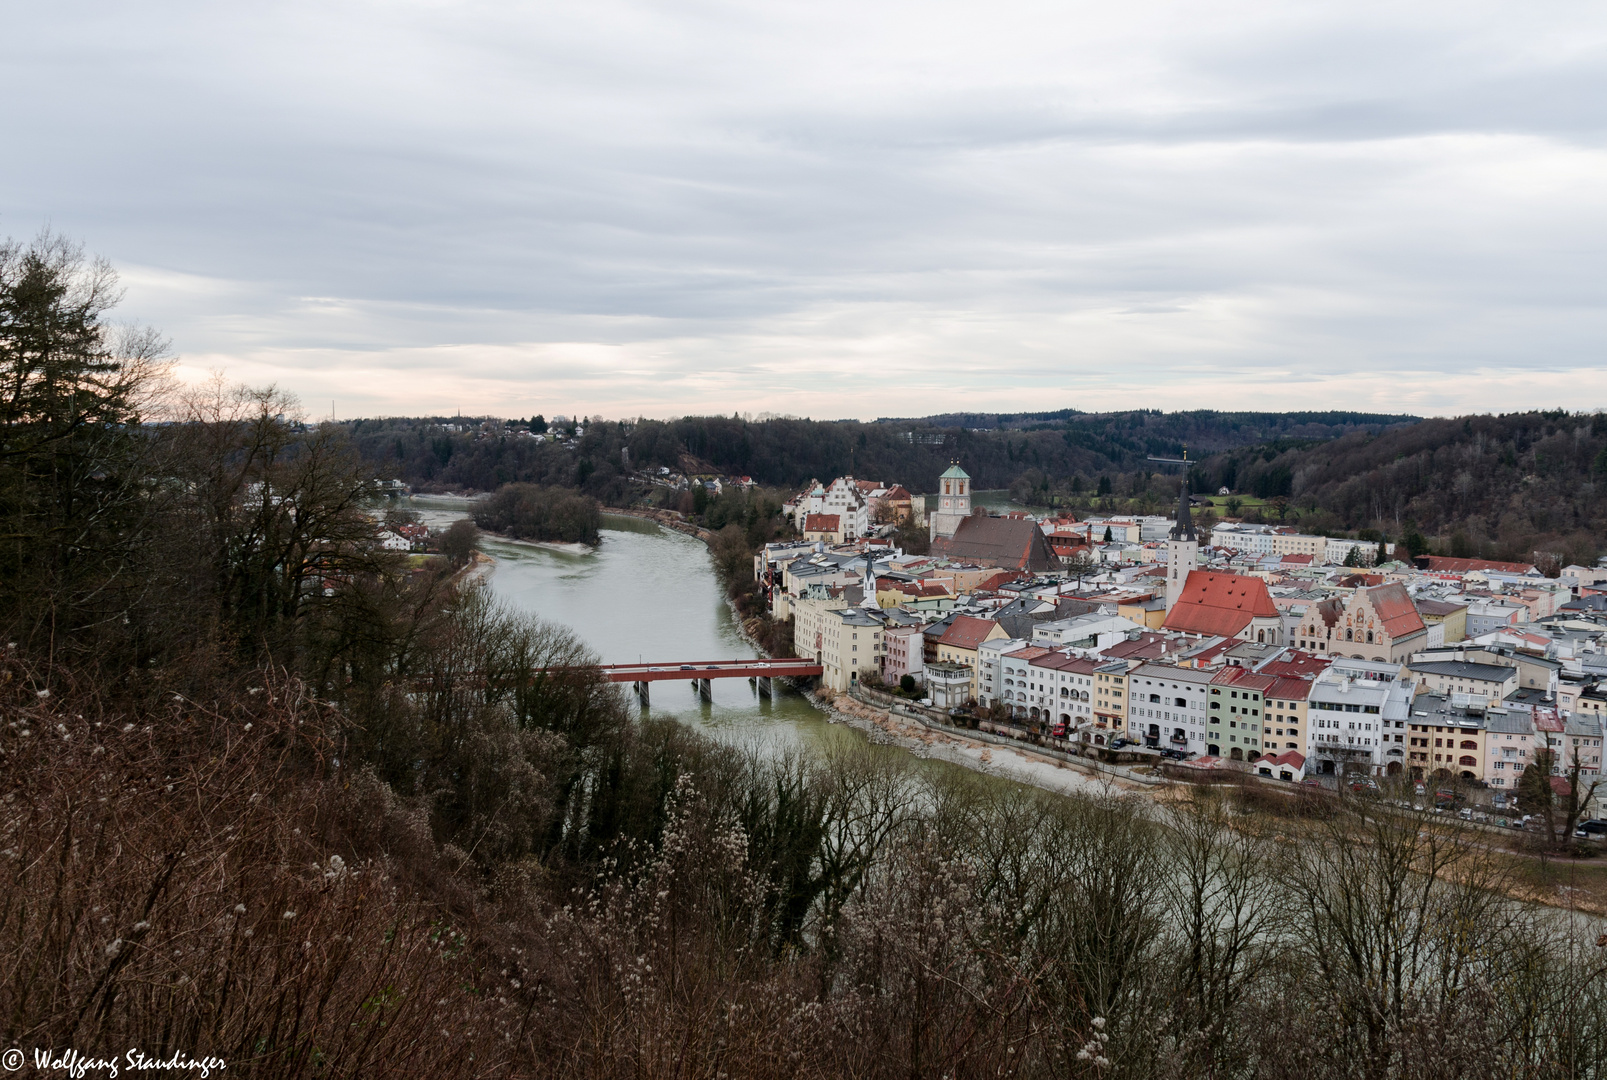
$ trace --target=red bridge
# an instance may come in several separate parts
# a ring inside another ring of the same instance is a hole
[[[700,696],[710,697],[710,680],[726,678],[754,678],[761,696],[770,697],[773,693],[773,679],[777,677],[806,677],[822,675],[823,667],[813,661],[794,659],[777,660],[743,660],[668,664],[600,665],[598,669],[610,682],[631,682],[644,707],[649,703],[648,684],[654,681],[673,680],[689,680],[695,682]]]

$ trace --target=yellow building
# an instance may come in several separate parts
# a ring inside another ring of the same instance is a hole
[[[984,642],[1009,637],[1007,633],[996,621],[961,615],[956,617],[937,642],[936,659],[940,662],[962,664],[971,670],[969,691],[971,700],[975,699],[977,694],[978,646]]]
[[[1430,627],[1437,625],[1443,626],[1442,643],[1451,644],[1465,640],[1466,634],[1468,605],[1445,601],[1419,600],[1416,605],[1425,624]]]
[[[1271,538],[1272,554],[1279,556],[1290,555],[1311,555],[1320,560],[1326,555],[1327,537],[1302,534],[1292,534],[1274,533]]]
[[[1412,702],[1408,736],[1407,763],[1413,778],[1433,780],[1455,777],[1481,781],[1486,779],[1488,753],[1484,711],[1453,704],[1449,697],[1439,694],[1420,694]]]
[[[1098,744],[1106,744],[1112,738],[1122,735],[1127,730],[1128,700],[1127,686],[1129,663],[1124,660],[1115,660],[1101,664],[1094,669],[1094,741]]]
[[[1166,615],[1164,598],[1149,597],[1144,599],[1137,599],[1117,602],[1117,614],[1148,629],[1157,630],[1162,628]]]

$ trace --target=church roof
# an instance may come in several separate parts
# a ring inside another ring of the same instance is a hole
[[[951,537],[937,537],[932,540],[931,553],[935,556],[975,562],[983,566],[1014,570],[1043,571],[1059,569],[1060,563],[1037,524],[1030,519],[983,516],[972,516],[961,519]]]
[[[1262,578],[1195,570],[1187,575],[1182,592],[1165,621],[1164,628],[1209,636],[1235,637],[1256,617],[1277,618],[1279,614]]]
[[[957,463],[953,463],[945,472],[940,475],[940,479],[969,479],[968,474],[964,472]]]

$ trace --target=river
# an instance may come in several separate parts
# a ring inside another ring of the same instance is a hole
[[[697,539],[634,517],[604,514],[601,545],[587,553],[481,536],[480,548],[495,560],[487,581],[497,598],[517,611],[531,613],[574,631],[606,663],[669,663],[756,658],[759,654],[741,635],[719,583],[706,545]],[[774,700],[762,698],[745,678],[712,680],[712,702],[701,702],[690,681],[654,682],[651,687],[651,713],[688,722],[722,741],[758,746],[774,752],[843,735],[808,699],[778,683]],[[468,515],[469,500],[415,495],[408,504],[433,529]]]

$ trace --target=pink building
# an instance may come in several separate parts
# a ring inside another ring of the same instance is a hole
[[[924,644],[923,627],[919,625],[887,626],[883,633],[884,652],[883,681],[890,684],[898,683],[905,674],[912,675],[918,685],[924,683],[924,663],[923,654]]]

